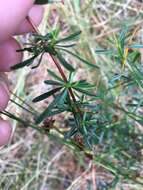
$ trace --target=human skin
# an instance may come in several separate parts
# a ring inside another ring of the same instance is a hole
[[[9,99],[10,94],[9,91],[8,81],[5,72],[9,72],[12,65],[14,65],[22,60],[22,55],[21,53],[17,53],[16,50],[20,48],[20,46],[18,42],[13,38],[13,36],[18,35],[32,31],[32,29],[30,25],[25,18],[28,14],[32,19],[33,21],[37,26],[40,22],[42,17],[43,9],[41,6],[33,5],[34,4],[34,0],[6,0],[0,2],[0,111],[3,111],[7,106]],[[11,124],[7,121],[0,118],[0,146],[7,144],[11,135],[12,129]]]

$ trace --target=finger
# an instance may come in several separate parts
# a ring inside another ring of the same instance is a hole
[[[39,25],[42,19],[43,14],[44,10],[45,9],[41,6],[36,6],[36,5],[32,7],[32,8],[29,12],[29,14],[28,14],[34,23],[35,25]],[[26,33],[32,31],[33,29],[30,25],[26,19],[25,19],[19,27],[15,34],[17,35],[20,34]]]
[[[9,140],[12,132],[12,128],[9,122],[4,120],[0,119],[0,146],[2,146],[8,143]]]
[[[34,0],[8,0],[4,1],[1,1],[0,12],[0,24],[1,22],[0,31],[0,41],[4,41],[6,39],[11,35],[13,34],[23,21],[27,14],[31,8],[33,4]]]
[[[5,77],[7,76],[2,73],[0,73],[0,111],[2,111],[7,107],[9,99],[9,92],[8,83],[8,79]]]
[[[20,49],[20,45],[18,43],[15,39],[11,37],[12,38],[10,38],[6,41],[4,43],[0,44],[0,72],[6,72],[11,70],[10,68],[17,63],[19,63],[22,59],[22,54],[20,52],[16,52],[16,50]]]

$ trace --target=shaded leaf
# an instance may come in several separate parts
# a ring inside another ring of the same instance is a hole
[[[68,90],[66,89],[64,89],[61,95],[61,97],[59,101],[60,108],[62,105],[62,108],[64,104],[68,94]],[[58,107],[59,107],[59,106],[58,105]]]
[[[40,116],[36,118],[36,124],[40,124],[45,118],[52,116],[58,113],[62,113],[63,112],[67,110],[65,108],[61,109],[55,110],[56,105],[59,105],[59,103],[61,100],[61,98],[63,94],[63,92],[59,94],[58,94],[50,105],[39,115]]]
[[[60,49],[60,47],[64,48],[68,48],[76,46],[75,42],[74,44],[70,44],[66,45],[58,44],[56,45],[57,49],[59,47]]]
[[[29,59],[15,65],[10,68],[13,70],[14,70],[22,68],[26,66],[28,66],[32,64],[34,60],[37,56],[36,54],[35,56],[34,56]]]
[[[52,2],[48,0],[36,0],[35,3],[36,4],[46,4]]]
[[[33,99],[33,102],[38,102],[43,100],[51,96],[52,95],[53,95],[57,92],[61,90],[61,87],[57,87],[59,88],[56,88],[41,95]]]
[[[62,65],[69,71],[72,72],[76,71],[75,70],[63,57],[60,53],[57,53],[57,57]]]
[[[56,81],[51,80],[47,80],[43,82],[48,85],[52,85],[61,86],[62,84]]]
[[[41,55],[37,64],[30,69],[35,69],[40,66],[43,56],[45,52],[44,51]]]
[[[90,67],[99,69],[99,67],[97,65],[93,64],[88,61],[84,59],[78,55],[68,50],[61,48],[61,50],[66,52],[77,58],[79,60]]]
[[[29,47],[25,48],[16,50],[16,52],[25,52],[23,51],[33,52],[33,47]]]

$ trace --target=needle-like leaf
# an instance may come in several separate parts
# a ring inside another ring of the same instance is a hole
[[[52,85],[59,86],[64,85],[61,83],[56,81],[50,80],[45,80],[44,83],[48,85]]]
[[[35,55],[29,59],[15,65],[10,68],[13,70],[14,70],[22,68],[26,66],[28,66],[32,64],[34,60],[37,56],[38,55]]]
[[[39,5],[50,3],[52,1],[48,0],[36,0],[35,3],[36,4],[41,4]]]
[[[82,62],[90,67],[99,69],[100,68],[96,65],[91,63],[80,56],[66,49],[61,48],[61,50],[67,52],[69,54],[70,54],[75,57]]]
[[[64,106],[62,110],[61,106],[60,105],[60,109],[55,109],[56,106],[60,104],[61,99],[63,96],[64,93],[65,95],[65,91],[62,91],[62,92],[58,94],[50,105],[36,118],[36,124],[40,124],[45,118],[58,114],[63,112],[67,110],[66,109]],[[62,102],[63,104],[63,101]]]
[[[57,88],[56,88],[41,95],[33,99],[33,102],[38,102],[43,100],[46,99],[52,95],[54,95],[54,94],[62,89],[63,88],[59,87]]]
[[[60,53],[56,53],[58,54],[56,55],[61,64],[69,71],[72,72],[76,71],[75,70],[72,65],[69,64],[63,57]]]
[[[66,37],[56,41],[56,44],[60,42],[63,42],[75,40],[78,38],[81,33],[81,31],[78,31]]]
[[[58,81],[63,82],[65,82],[63,80],[52,71],[49,69],[47,69],[49,75],[50,75]]]

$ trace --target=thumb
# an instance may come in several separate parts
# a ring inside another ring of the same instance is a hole
[[[0,40],[1,42],[8,38],[11,35],[15,33],[15,31],[25,18],[27,14],[31,8],[34,2],[34,0],[7,0],[5,1],[1,1],[0,4],[0,24],[1,22],[0,31]]]

